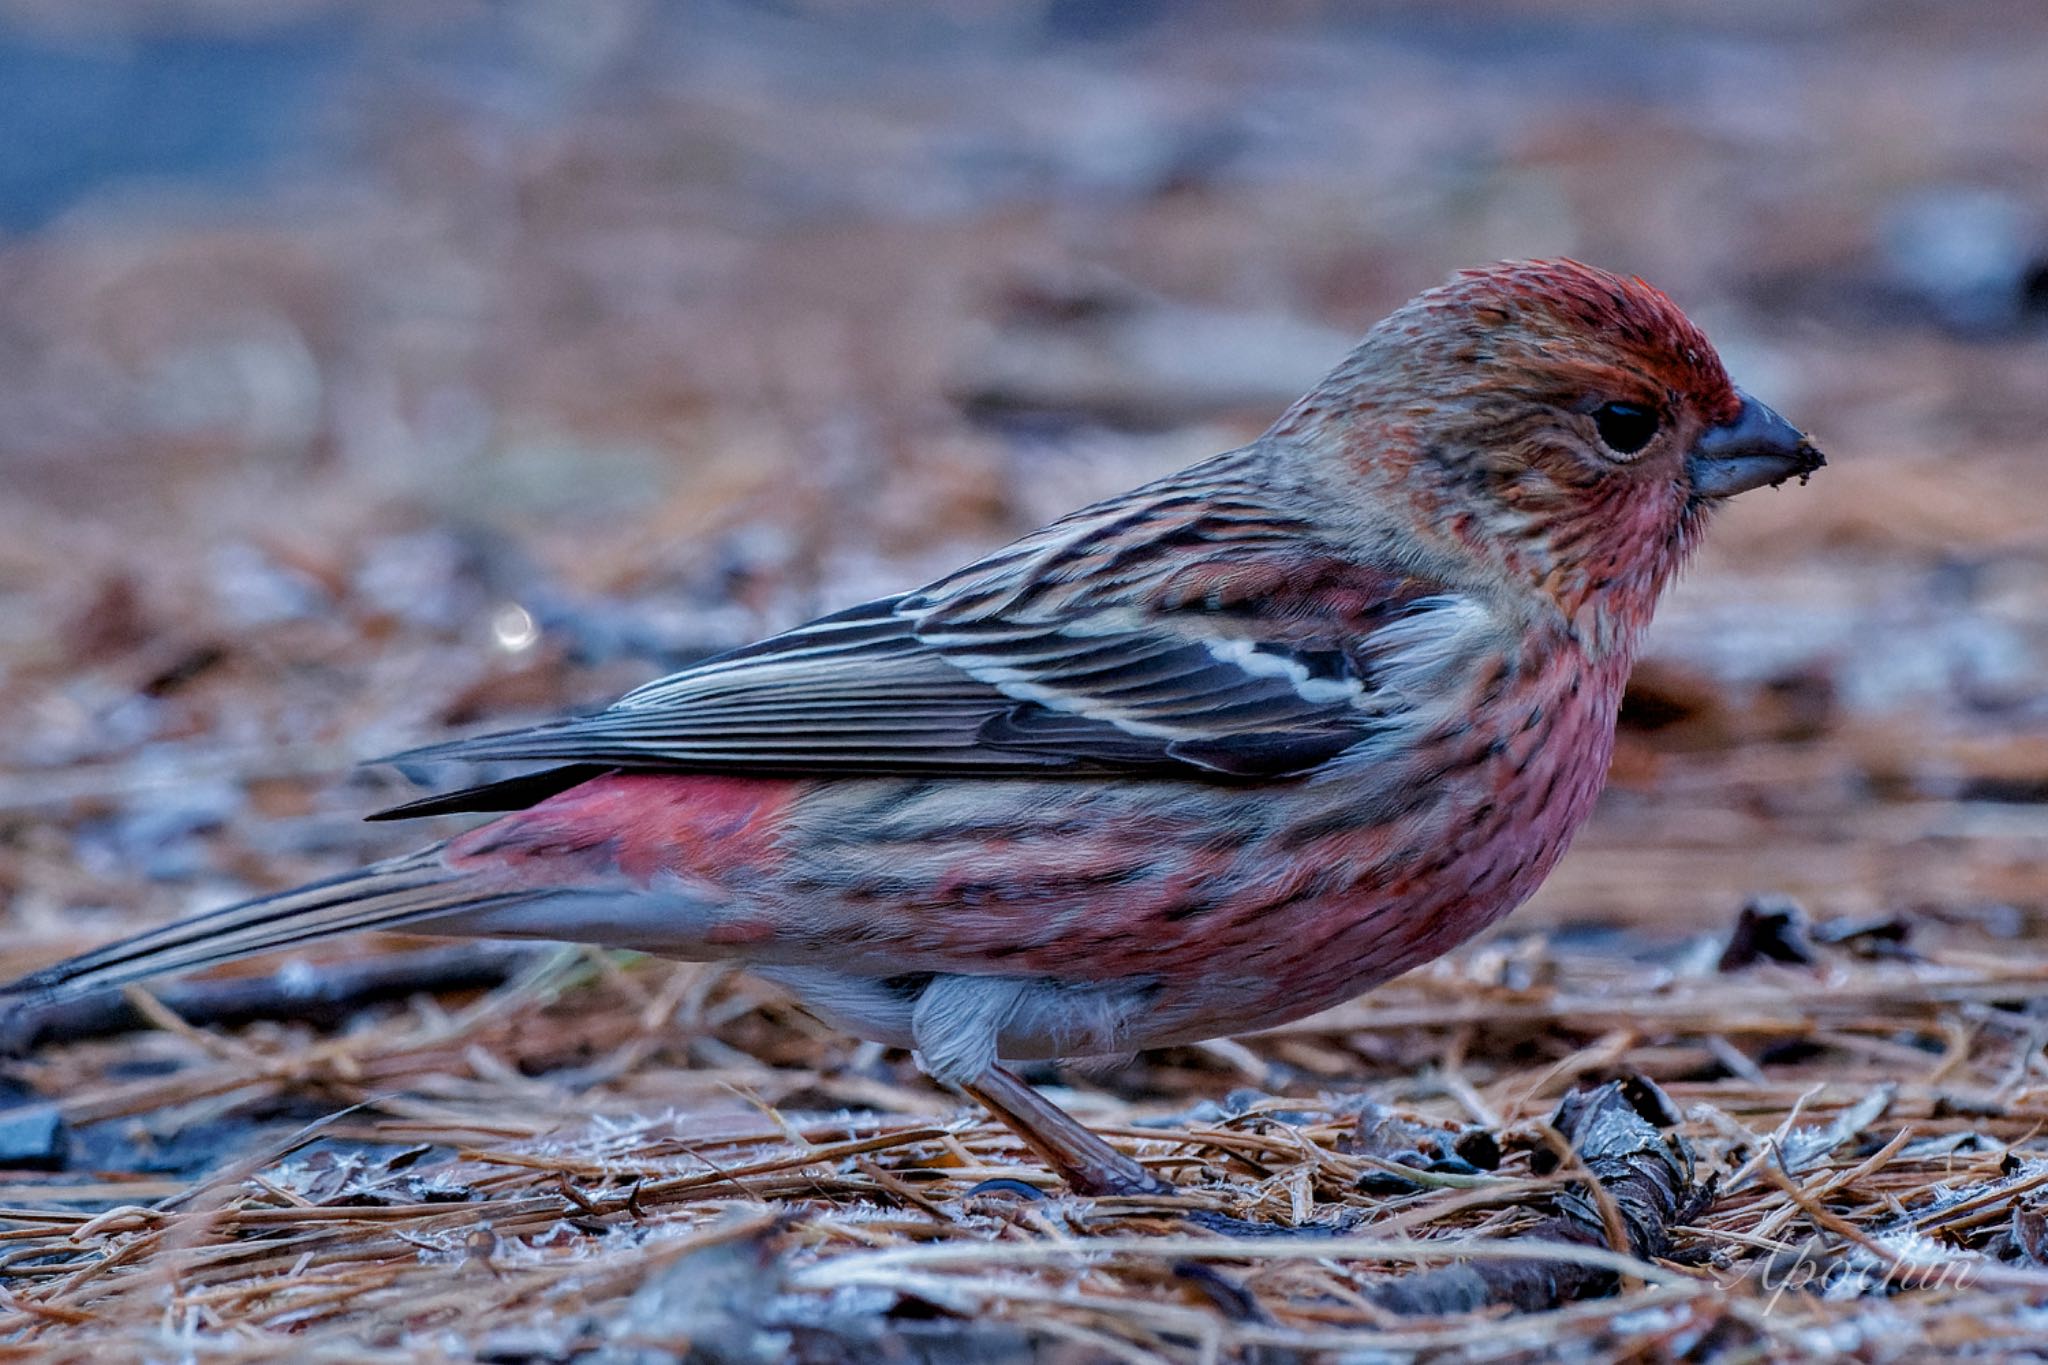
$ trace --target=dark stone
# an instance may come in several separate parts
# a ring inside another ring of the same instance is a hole
[[[69,1149],[69,1130],[57,1106],[50,1103],[34,1103],[0,1111],[0,1169],[56,1171],[66,1168]]]

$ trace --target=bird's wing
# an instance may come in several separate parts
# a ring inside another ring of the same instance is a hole
[[[1267,778],[1307,770],[1368,738],[1415,705],[1415,669],[1449,657],[1444,640],[1468,634],[1483,610],[1439,584],[1350,561],[1320,541],[1313,527],[1276,509],[1251,470],[1215,462],[1081,511],[918,592],[873,600],[647,684],[597,714],[414,750],[401,759],[534,760],[566,764],[770,774],[1018,775],[1099,771]]]

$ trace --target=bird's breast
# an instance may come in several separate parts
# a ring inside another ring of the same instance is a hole
[[[1288,864],[1296,891],[1259,908],[1249,897],[1231,924],[1215,926],[1211,939],[1242,945],[1239,972],[1246,984],[1271,980],[1273,989],[1250,988],[1234,1006],[1234,1029],[1268,1026],[1330,1006],[1440,955],[1487,928],[1526,899],[1548,875],[1595,804],[1609,765],[1626,662],[1593,662],[1560,650],[1490,686],[1462,719],[1417,738],[1394,774],[1329,782],[1275,840],[1273,865]],[[1189,997],[1199,1007],[1205,987],[1194,982]],[[1208,966],[1209,982],[1221,982],[1228,973]],[[1205,1016],[1196,1027],[1214,1029],[1222,1018]]]

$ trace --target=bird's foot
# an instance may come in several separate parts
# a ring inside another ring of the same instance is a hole
[[[1172,1183],[1110,1145],[1009,1070],[994,1065],[962,1088],[1008,1127],[1055,1173],[1072,1193],[1093,1198],[1121,1196],[1166,1199],[1180,1193]],[[1222,1236],[1237,1238],[1324,1238],[1344,1235],[1346,1227],[1320,1224],[1294,1226],[1238,1217],[1208,1209],[1170,1207],[1126,1211],[1169,1214],[1191,1225]],[[999,1177],[975,1185],[973,1193],[1008,1193],[1044,1199],[1044,1192],[1013,1178]]]
[[[1091,1197],[1128,1196],[1165,1196],[1175,1193],[1174,1184],[1150,1172],[1134,1158],[1115,1149],[1013,1073],[1000,1066],[992,1066],[962,1088],[1015,1133],[1076,1194]]]

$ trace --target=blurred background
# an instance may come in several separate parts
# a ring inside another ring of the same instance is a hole
[[[1834,461],[1818,480],[1735,504],[1655,628],[1604,809],[1562,872],[1508,930],[1669,935],[1724,922],[1749,892],[1789,892],[1821,913],[1965,917],[1997,934],[2029,933],[2048,900],[2048,10],[2030,0],[1221,4],[1196,0],[698,0],[5,0],[0,3],[0,888],[10,969],[132,926],[416,844],[422,831],[360,825],[360,813],[412,792],[403,775],[352,765],[409,743],[601,701],[663,669],[947,568],[1058,512],[1252,437],[1383,312],[1462,265],[1565,253],[1660,284],[1706,326],[1740,382],[1811,430]]]

